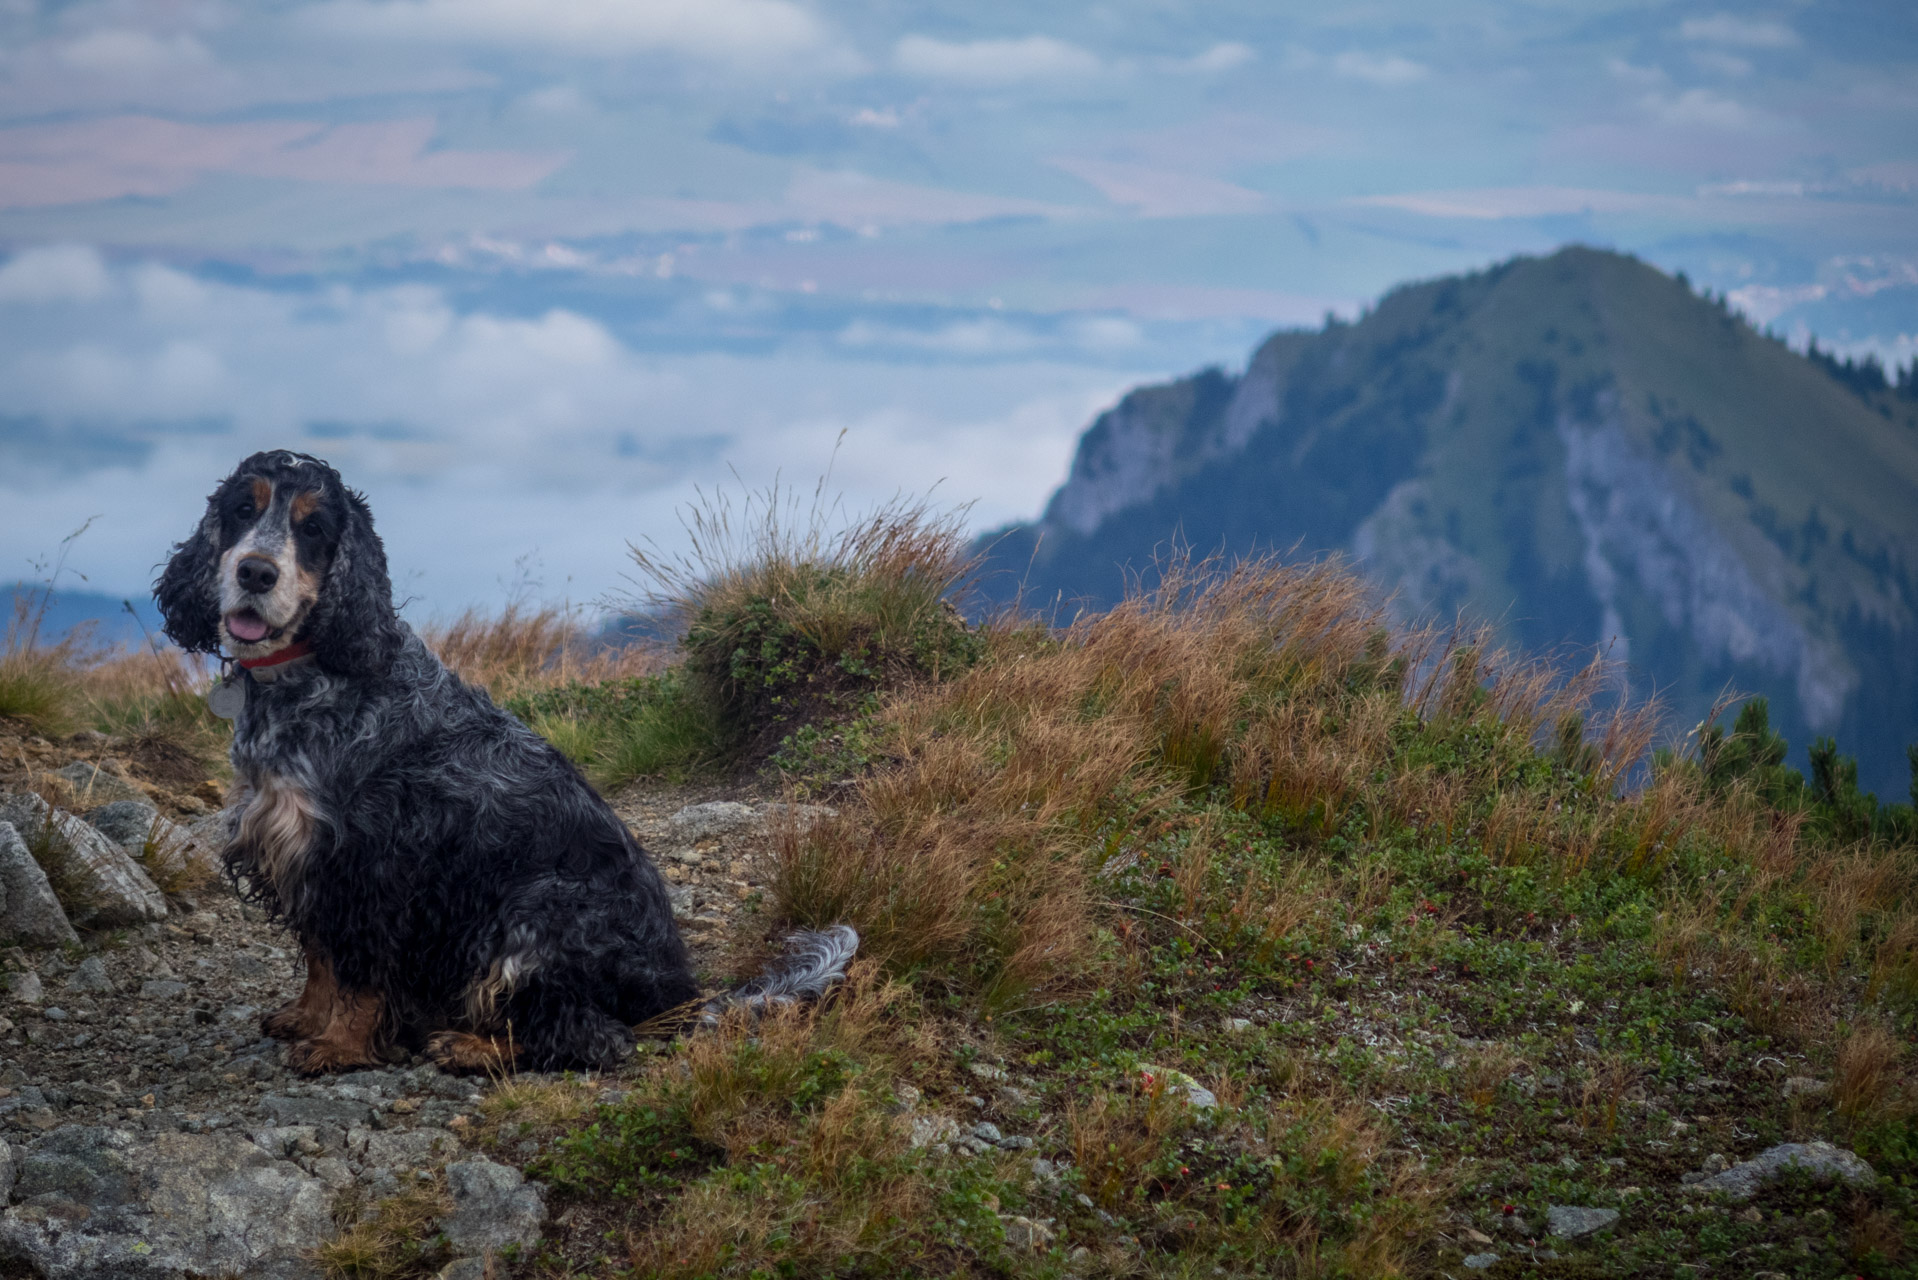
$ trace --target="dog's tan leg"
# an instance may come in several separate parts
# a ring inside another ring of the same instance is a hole
[[[383,1001],[376,992],[346,992],[336,987],[335,1015],[320,1034],[299,1040],[288,1049],[287,1062],[290,1069],[303,1074],[314,1074],[380,1065],[379,1034],[383,1013]]]
[[[262,1033],[278,1039],[289,1040],[309,1039],[321,1034],[331,1023],[338,1012],[339,994],[331,963],[308,954],[306,985],[297,999],[263,1017],[261,1023]]]
[[[504,1038],[447,1030],[436,1033],[426,1042],[425,1053],[442,1069],[451,1072],[491,1072],[502,1071],[513,1065],[518,1056],[518,1049]]]

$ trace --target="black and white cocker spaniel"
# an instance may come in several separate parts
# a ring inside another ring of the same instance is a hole
[[[198,528],[174,550],[154,589],[168,635],[186,651],[227,654],[238,666],[215,692],[235,719],[231,756],[238,789],[223,861],[239,889],[285,924],[304,951],[308,979],[300,998],[264,1018],[264,1031],[292,1042],[289,1065],[308,1073],[372,1065],[396,1047],[422,1050],[447,1069],[605,1067],[631,1051],[634,1025],[700,998],[661,876],[613,810],[557,750],[445,668],[395,611],[383,548],[364,500],[324,461],[275,450],[251,455],[213,492]],[[844,972],[858,938],[844,927],[802,936],[783,967],[705,1008],[815,997]]]

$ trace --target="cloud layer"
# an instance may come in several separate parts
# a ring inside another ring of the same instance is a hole
[[[0,426],[0,497],[11,513],[0,536],[0,564],[10,578],[51,547],[64,521],[102,515],[75,562],[103,590],[136,591],[167,541],[182,535],[202,494],[240,457],[256,448],[289,447],[325,455],[371,494],[417,596],[436,609],[497,597],[496,576],[519,557],[540,554],[572,576],[571,595],[586,600],[618,587],[626,540],[676,535],[675,505],[732,471],[756,485],[780,475],[807,482],[827,465],[840,432],[848,433],[835,473],[855,506],[939,482],[951,503],[980,499],[979,521],[1009,520],[1041,503],[1089,415],[1148,369],[1087,366],[1076,357],[1137,351],[1140,333],[1122,322],[1091,322],[1051,339],[1004,321],[976,330],[847,329],[828,351],[658,356],[634,349],[596,319],[560,307],[525,316],[459,309],[441,291],[420,286],[287,292],[213,283],[151,261],[113,267],[84,245],[28,250],[0,268],[0,383],[9,389],[9,416]],[[899,362],[899,355],[987,359],[990,367]]]
[[[565,153],[428,149],[437,129],[432,118],[416,118],[333,125],[283,120],[203,125],[143,116],[124,116],[88,121],[0,129],[0,208],[71,204],[133,196],[159,196],[177,193],[208,174],[231,174],[308,182],[517,191],[535,185],[565,163]]]

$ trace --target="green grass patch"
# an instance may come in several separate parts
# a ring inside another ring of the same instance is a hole
[[[610,788],[640,776],[662,776],[674,781],[719,758],[724,745],[710,705],[690,684],[678,667],[658,675],[593,684],[575,683],[510,699],[503,705],[580,766],[597,785]]]

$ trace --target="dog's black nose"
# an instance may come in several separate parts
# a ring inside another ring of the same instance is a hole
[[[272,560],[261,556],[246,556],[241,559],[236,568],[236,580],[241,589],[249,593],[263,593],[271,590],[278,580],[279,570]]]

